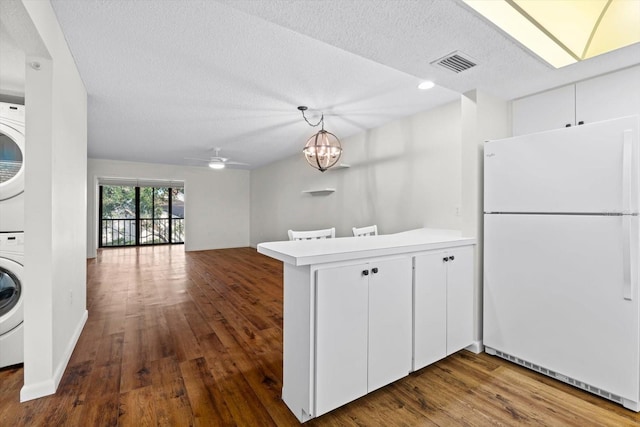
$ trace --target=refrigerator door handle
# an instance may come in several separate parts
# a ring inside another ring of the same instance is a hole
[[[631,215],[622,215],[623,237],[623,296],[625,300],[632,301],[631,263]]]
[[[622,178],[622,204],[623,214],[627,214],[631,213],[632,187],[632,130],[628,129],[623,132],[623,139]]]

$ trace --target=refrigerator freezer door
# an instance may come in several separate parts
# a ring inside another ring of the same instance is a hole
[[[638,216],[538,215],[485,215],[484,324],[483,340],[485,345],[635,402],[639,402],[639,341],[640,337],[638,291]],[[630,248],[625,249],[623,234],[626,228],[630,229]],[[630,288],[626,291],[625,275],[630,277]],[[624,256],[630,257],[627,263],[622,260]],[[631,299],[624,299],[627,291]],[[630,221],[628,228],[623,221]]]
[[[565,213],[638,213],[638,137],[639,121],[638,116],[634,116],[568,128],[485,142],[484,158],[485,176],[484,212]]]

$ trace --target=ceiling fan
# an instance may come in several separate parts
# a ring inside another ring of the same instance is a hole
[[[215,148],[215,156],[210,157],[209,159],[195,158],[184,158],[187,160],[194,160],[203,162],[207,162],[209,167],[213,169],[224,169],[226,165],[235,165],[248,166],[249,164],[241,162],[230,161],[230,159],[223,157],[219,156],[220,148]]]

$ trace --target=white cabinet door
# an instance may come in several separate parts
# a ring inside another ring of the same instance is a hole
[[[634,66],[629,68],[519,99],[512,101],[512,135],[516,136],[565,127],[569,124],[573,126],[640,114],[640,66]]]
[[[454,249],[448,251],[447,274],[447,356],[472,344],[474,339],[474,254],[473,247],[468,246]]]
[[[640,66],[635,66],[630,68],[576,83],[576,122],[582,121],[586,124],[599,121],[640,114]]]
[[[368,322],[368,277],[361,273],[369,267],[365,264],[344,267],[321,269],[316,272],[316,320],[315,391],[316,401],[315,416],[321,415],[367,393]]]
[[[512,101],[512,128],[513,136],[523,135],[548,130],[561,128],[575,124],[575,85],[569,85]]]
[[[446,263],[444,259],[449,256],[442,250],[422,254],[414,257],[414,331],[413,370],[418,370],[445,357],[447,348],[447,316]]]
[[[373,262],[369,264],[369,314],[368,391],[372,391],[407,375],[411,370],[412,310],[412,290],[411,259],[407,257],[392,260]]]
[[[316,417],[407,375],[411,370],[412,308],[411,259],[408,257],[340,267],[320,269],[316,272],[316,364],[315,368],[316,388]]]
[[[429,252],[414,256],[414,332],[413,369],[417,370],[464,348],[474,342],[474,247],[468,246],[439,251]]]

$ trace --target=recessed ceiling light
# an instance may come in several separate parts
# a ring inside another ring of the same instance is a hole
[[[432,88],[435,86],[434,82],[430,81],[422,81],[418,86],[419,89],[423,90],[427,90]]]
[[[462,0],[469,6],[554,67],[558,68],[633,44],[640,41],[640,8],[637,0],[596,0],[586,1],[564,0],[545,1],[535,0]]]

